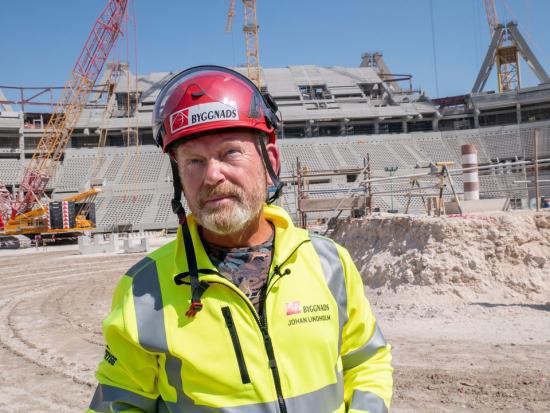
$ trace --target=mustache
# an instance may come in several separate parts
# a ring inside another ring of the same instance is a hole
[[[219,197],[235,197],[238,201],[242,201],[243,197],[243,191],[239,188],[235,186],[230,184],[220,186],[212,187],[206,187],[201,190],[198,197],[198,204],[200,208],[204,207],[208,199]]]

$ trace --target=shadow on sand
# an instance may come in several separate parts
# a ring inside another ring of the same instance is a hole
[[[497,307],[517,307],[530,308],[535,310],[546,311],[550,312],[550,302],[543,304],[523,304],[519,303],[509,304],[494,303],[478,302],[473,302],[468,305],[477,305],[490,308]]]

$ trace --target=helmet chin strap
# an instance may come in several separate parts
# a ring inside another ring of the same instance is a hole
[[[271,204],[279,198],[282,193],[282,191],[284,184],[279,178],[278,174],[276,174],[274,170],[268,155],[267,148],[263,137],[259,137],[259,144],[263,161],[266,169],[272,182],[275,187],[275,192],[270,196],[268,195],[266,201],[267,204]]]

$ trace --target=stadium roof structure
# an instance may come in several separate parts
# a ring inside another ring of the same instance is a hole
[[[437,110],[424,96],[411,91],[400,93],[399,97],[378,74],[374,68],[368,67],[347,68],[338,66],[332,67],[322,67],[309,65],[278,68],[263,68],[261,77],[262,81],[261,89],[270,93],[278,104],[284,121],[313,120],[360,119],[370,118],[375,119],[410,117],[422,118],[427,115],[434,115]],[[140,95],[139,113],[151,111],[160,89],[175,73],[161,72],[135,76],[134,74],[126,72],[118,81],[115,92],[121,94],[136,92]],[[246,76],[246,68],[236,67],[234,69]]]

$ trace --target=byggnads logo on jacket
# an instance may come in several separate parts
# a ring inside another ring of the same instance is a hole
[[[212,122],[223,120],[239,120],[239,115],[237,109],[233,106],[219,102],[212,102],[210,103],[201,104],[177,111],[170,115],[170,125],[171,133],[174,133],[192,126]]]
[[[330,312],[330,305],[326,303],[307,305],[302,305],[298,300],[285,303],[286,316],[294,316],[300,314],[298,317],[290,317],[288,323],[289,326],[322,321],[328,321],[331,319]]]
[[[285,304],[286,310],[286,314],[287,316],[301,313],[302,312],[301,308],[300,301],[290,301],[292,302],[288,302]]]

